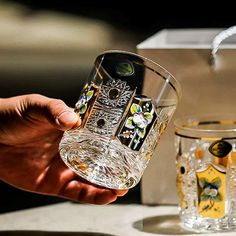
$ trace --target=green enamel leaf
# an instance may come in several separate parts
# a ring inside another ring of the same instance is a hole
[[[201,201],[206,201],[210,199],[211,197],[210,196],[206,194],[202,194],[200,198],[201,198]]]
[[[79,109],[79,113],[82,114],[84,114],[86,112],[87,108],[87,104],[82,104]]]
[[[221,185],[221,179],[219,177],[215,177],[217,178],[213,179],[211,183],[212,183],[212,185],[216,186],[218,189]]]
[[[219,202],[223,200],[222,196],[218,193],[215,197],[212,197],[212,198],[215,202]]]
[[[126,127],[130,129],[134,129],[133,121],[133,117],[129,117],[126,122],[125,127]]]
[[[86,94],[87,100],[88,101],[91,99],[94,93],[94,91],[93,90],[89,90]]]
[[[144,138],[144,137],[146,133],[146,129],[145,128],[141,129],[137,128],[135,130],[136,132],[140,138]]]
[[[133,74],[134,72],[134,70],[132,64],[127,62],[122,62],[116,65],[116,70],[117,74],[121,75],[122,76],[129,76]]]
[[[208,184],[208,180],[205,178],[199,178],[199,184],[201,188],[205,188],[203,187]]]
[[[147,112],[146,113],[145,111],[144,116],[147,120],[148,122],[148,124],[150,124],[153,118],[153,115],[151,113]]]
[[[130,110],[132,114],[137,113],[141,113],[142,112],[142,108],[138,105],[139,104],[133,103],[130,109]]]

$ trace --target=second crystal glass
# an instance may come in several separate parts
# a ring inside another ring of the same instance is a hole
[[[182,224],[186,228],[191,229],[197,232],[212,232],[236,230],[236,124],[235,115],[222,115],[203,117],[186,117],[180,118],[175,121],[176,147],[177,189],[178,189],[180,216]]]

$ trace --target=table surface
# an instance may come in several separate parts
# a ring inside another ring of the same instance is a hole
[[[83,235],[87,236],[91,235],[96,236],[102,235],[106,236],[121,236],[162,235],[198,235],[181,228],[178,215],[178,208],[175,206],[150,206],[135,204],[112,204],[103,206],[82,204],[68,202],[64,202],[46,206],[23,210],[8,213],[0,214],[0,235],[35,236],[48,236],[46,235],[71,236],[73,235],[78,236]],[[236,232],[229,232],[225,233],[218,233],[217,236],[230,235],[235,235]],[[210,235],[208,234],[200,234],[203,235]]]

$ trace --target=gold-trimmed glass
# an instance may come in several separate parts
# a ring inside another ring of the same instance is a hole
[[[188,116],[174,120],[175,130],[176,162],[177,177],[176,180],[179,199],[179,204],[180,216],[183,227],[199,232],[209,232],[228,231],[236,229],[236,117],[234,114],[224,115],[193,117]]]
[[[95,59],[94,65],[83,89],[78,101],[75,106],[75,111],[80,115],[82,122],[80,127],[65,132],[60,144],[59,148],[62,159],[68,166],[80,176],[95,184],[109,188],[116,189],[127,189],[135,186],[139,181],[156,147],[162,133],[165,129],[175,110],[181,96],[181,90],[180,85],[176,79],[166,70],[155,62],[136,54],[129,52],[112,50],[104,52]]]

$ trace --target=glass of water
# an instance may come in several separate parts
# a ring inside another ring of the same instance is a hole
[[[59,146],[59,150],[63,161],[74,171],[80,176],[93,183],[105,187],[115,189],[127,189],[135,186],[139,181],[149,161],[158,142],[160,136],[165,129],[176,108],[181,93],[180,85],[171,74],[162,67],[150,60],[130,52],[118,51],[107,51],[99,55],[95,60],[94,65],[78,101],[75,106],[75,111],[80,115],[82,122],[80,127],[65,132]]]
[[[236,121],[235,116],[222,116],[198,117],[189,117],[181,118],[175,121],[175,139],[177,157],[176,161],[177,173],[177,185],[179,200],[180,216],[183,226],[198,232],[205,232],[226,231],[236,229]]]

